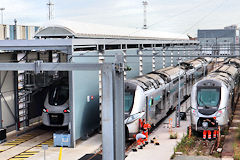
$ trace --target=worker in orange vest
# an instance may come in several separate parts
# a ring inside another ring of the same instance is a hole
[[[145,141],[146,137],[144,134],[140,133],[139,132],[136,136],[137,143],[137,147],[138,149],[142,149],[145,145]]]
[[[151,127],[152,126],[148,123],[146,123],[145,119],[141,120],[140,118],[139,122],[140,120],[140,127],[142,131],[143,129],[142,134],[146,136],[146,139],[144,139],[146,145],[147,143],[148,145],[148,134],[149,130]]]

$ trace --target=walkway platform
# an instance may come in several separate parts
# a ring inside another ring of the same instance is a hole
[[[185,121],[181,121],[180,123],[180,127],[178,128],[172,128],[173,132],[177,132],[177,139],[170,139],[170,134],[168,124],[171,117],[173,121],[173,126],[175,126],[175,112],[174,112],[164,120],[159,126],[159,127],[155,129],[149,137],[149,139],[153,139],[155,137],[158,141],[160,145],[155,145],[152,143],[150,143],[143,148],[143,150],[139,149],[135,152],[131,151],[128,155],[126,159],[127,160],[161,160],[169,160],[173,154],[174,152],[174,148],[181,140],[184,135],[187,135],[187,128],[190,124],[190,116],[191,115],[187,114],[187,120]],[[189,107],[190,105],[190,98],[189,100],[182,104],[181,109],[182,111]]]

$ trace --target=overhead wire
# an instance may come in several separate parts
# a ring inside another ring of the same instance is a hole
[[[163,21],[161,20],[158,21],[153,23],[154,24],[151,24],[147,27],[149,28],[161,22],[161,23],[170,20],[168,19],[172,19],[182,15],[191,11],[193,11],[193,8],[195,12],[197,8],[203,7],[202,3],[203,4],[204,4],[208,1],[210,0],[206,0],[206,1],[200,3],[194,6],[189,9],[184,10],[181,12],[169,17],[167,17],[167,19]]]
[[[187,32],[193,28],[194,27],[201,22],[210,15],[212,14],[217,10],[222,7],[222,6],[226,0],[222,0],[222,2],[214,8],[211,10],[209,11],[211,12],[209,12],[203,16],[190,27],[183,32],[183,34]]]
[[[221,4],[217,6],[208,13],[201,18],[195,23],[190,27],[181,34],[184,34],[190,30],[194,27],[199,23],[209,16],[211,14],[222,6],[226,0],[222,0],[222,3]],[[192,11],[192,9],[193,8],[189,9],[183,11],[178,14],[175,15],[168,18],[168,20],[172,18],[178,17],[179,16],[190,11]],[[131,35],[142,31],[144,29],[140,29],[136,30],[136,31],[129,34],[128,36],[130,37]],[[194,9],[201,7],[203,6],[200,4],[204,4],[202,2],[200,3],[195,6],[194,5]],[[149,28],[163,21],[158,21],[148,26],[148,28]],[[84,55],[90,52],[91,51],[88,51],[81,53],[81,55]],[[112,43],[118,40],[116,40],[116,39],[111,41],[108,43]],[[170,41],[172,42],[175,40]],[[205,1],[204,2],[205,4]]]

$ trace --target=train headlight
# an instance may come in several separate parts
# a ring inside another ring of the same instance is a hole
[[[142,118],[145,113],[146,112],[141,112],[134,114],[129,117],[126,119],[125,119],[124,123],[127,124],[129,124],[141,118]]]
[[[216,114],[216,117],[219,117],[223,115],[224,109],[220,109],[222,110],[218,110]]]
[[[65,109],[62,111],[65,113],[70,113],[70,111],[69,107]]]
[[[48,109],[44,108],[43,111],[44,113],[48,113]]]
[[[198,115],[197,110],[192,108],[191,111],[191,112],[194,117],[198,117]]]

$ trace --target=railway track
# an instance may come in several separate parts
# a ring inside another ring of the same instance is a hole
[[[0,144],[0,155],[1,159],[12,160],[24,160],[38,153],[39,153],[39,147],[43,146],[42,145],[42,144],[46,144],[50,147],[53,146],[52,131],[46,130],[44,130],[40,128],[33,130],[19,136],[15,139]]]

